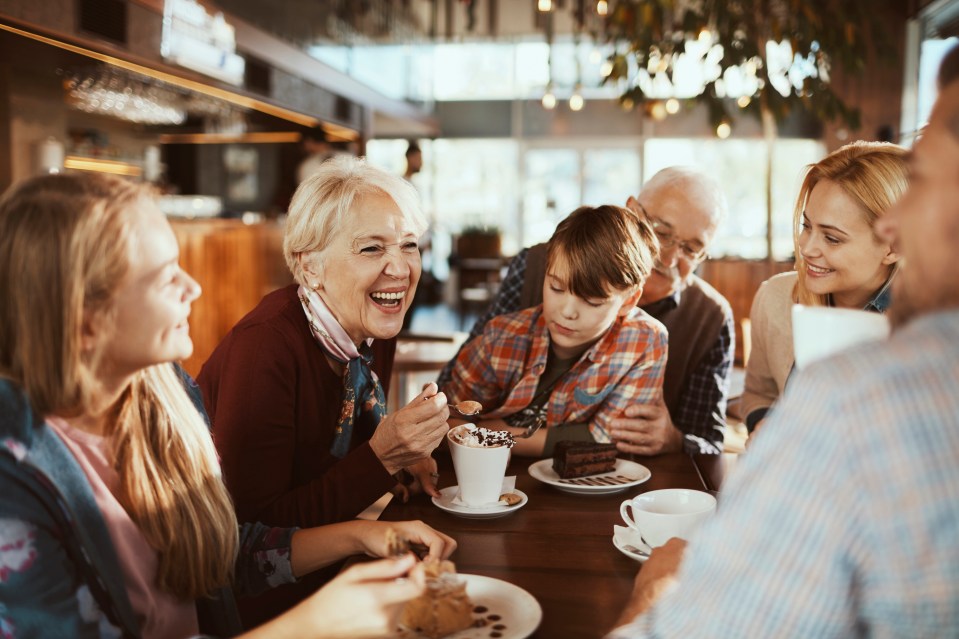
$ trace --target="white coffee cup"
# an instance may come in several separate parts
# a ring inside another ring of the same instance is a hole
[[[645,542],[652,547],[660,546],[673,537],[687,539],[698,526],[716,510],[716,498],[705,492],[686,489],[663,489],[644,493],[622,502],[620,509],[621,515],[628,527],[640,533]]]
[[[499,499],[511,450],[507,445],[497,446],[469,446],[459,442],[456,436],[462,429],[469,430],[476,427],[471,424],[465,424],[453,428],[446,434],[459,490],[458,500],[469,507],[480,507],[495,504]]]
[[[879,313],[858,310],[828,307],[806,306],[797,304],[792,307],[792,323],[795,363],[797,369],[801,369],[816,361],[863,342],[886,339],[889,335],[890,327],[887,317]]]

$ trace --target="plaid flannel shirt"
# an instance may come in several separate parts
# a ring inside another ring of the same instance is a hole
[[[661,324],[638,308],[617,319],[609,329],[556,384],[548,401],[546,427],[566,423],[587,423],[596,442],[609,443],[610,423],[630,404],[650,402],[661,390],[667,354],[667,332]],[[476,400],[487,407],[482,418],[501,418],[517,413],[530,404],[541,376],[545,370],[549,346],[549,333],[540,306],[491,319],[481,336],[465,345],[458,355],[450,381],[443,389],[450,401]]]

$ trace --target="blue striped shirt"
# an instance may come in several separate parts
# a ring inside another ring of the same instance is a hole
[[[864,346],[812,366],[798,375],[769,415],[767,425],[724,487],[717,515],[694,535],[678,577],[680,585],[647,613],[609,635],[610,639],[649,637],[959,637],[959,310],[920,317],[899,331],[885,344]]]

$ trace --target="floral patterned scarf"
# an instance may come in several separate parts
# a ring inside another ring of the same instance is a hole
[[[346,366],[343,381],[343,402],[330,453],[338,458],[342,458],[349,452],[354,430],[360,430],[365,437],[369,437],[386,414],[386,403],[383,388],[371,367],[373,359],[371,347],[372,338],[364,341],[358,349],[316,292],[300,285],[298,295],[309,323],[310,329],[317,343],[329,357]]]

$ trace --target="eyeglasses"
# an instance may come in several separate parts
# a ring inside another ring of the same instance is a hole
[[[662,220],[648,213],[644,206],[637,201],[638,204],[643,214],[651,226],[658,239],[661,249],[669,249],[677,246],[684,257],[691,262],[697,262],[707,258],[707,250],[705,246],[697,247],[686,241],[680,241],[674,234],[669,224]]]

